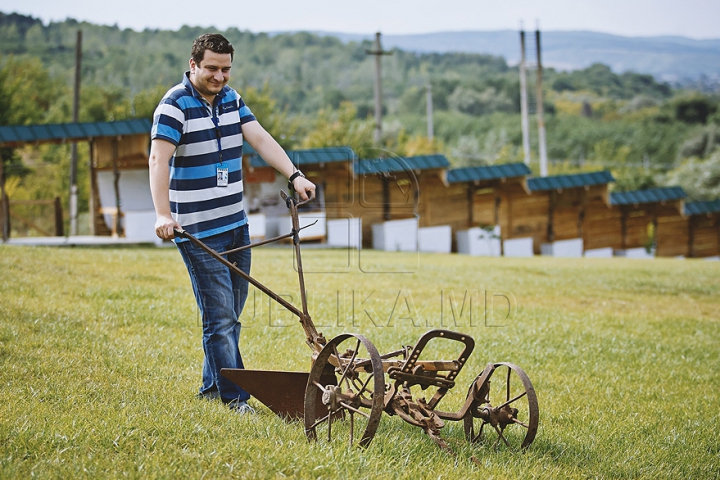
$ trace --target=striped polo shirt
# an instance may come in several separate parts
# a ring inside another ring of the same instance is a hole
[[[185,230],[199,238],[203,238],[225,232],[248,223],[243,206],[242,157],[243,139],[241,125],[256,119],[235,90],[227,86],[216,96],[215,104],[212,108],[192,85],[186,72],[181,83],[168,91],[155,110],[151,135],[151,139],[163,139],[176,145],[175,153],[170,162],[170,176],[169,195],[172,216]],[[218,168],[227,169],[228,175],[227,186],[218,186]]]

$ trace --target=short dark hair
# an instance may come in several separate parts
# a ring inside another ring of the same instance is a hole
[[[224,54],[230,54],[232,61],[234,54],[234,49],[231,43],[223,36],[219,34],[203,34],[194,41],[192,46],[191,57],[198,66],[204,57],[205,51],[209,50],[215,53]]]

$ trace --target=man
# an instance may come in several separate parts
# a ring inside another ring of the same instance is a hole
[[[189,67],[181,83],[169,90],[160,102],[154,114],[149,161],[150,186],[157,217],[155,228],[157,236],[163,239],[174,239],[174,229],[182,229],[194,235],[215,251],[226,251],[250,244],[246,214],[243,208],[242,145],[245,140],[260,154],[265,161],[289,179],[302,200],[315,195],[315,186],[296,169],[282,148],[260,124],[235,90],[227,86],[235,50],[227,39],[218,34],[206,34],[197,38],[193,44]],[[240,329],[239,319],[248,293],[248,283],[188,240],[177,238],[175,242],[187,267],[197,304],[202,316],[204,361],[199,396],[203,398],[218,398],[240,413],[254,412],[247,402],[251,395],[220,375],[221,368],[244,368],[238,345]],[[250,248],[226,256],[247,274],[250,270]]]

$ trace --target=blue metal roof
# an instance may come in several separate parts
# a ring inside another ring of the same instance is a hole
[[[533,172],[525,163],[512,163],[507,164],[484,166],[460,168],[449,170],[447,174],[448,183],[454,183],[491,180],[505,178],[521,177],[529,175]]]
[[[354,160],[356,156],[354,151],[349,147],[328,147],[322,148],[287,151],[287,154],[294,164],[298,166],[310,164],[316,164],[338,162],[350,162]],[[243,153],[252,155],[250,159],[250,165],[254,167],[267,167],[269,166],[248,143],[243,144]]]
[[[642,190],[623,192],[613,192],[610,196],[610,204],[615,205],[641,204],[648,203],[656,203],[666,201],[673,201],[687,198],[687,195],[681,187],[673,186],[675,187],[664,187]]]
[[[528,188],[532,191],[555,190],[557,189],[574,188],[589,186],[606,184],[615,181],[612,175],[608,170],[589,173],[570,174],[542,177],[531,178],[527,180]]]
[[[685,203],[685,215],[696,215],[712,213],[720,213],[720,198],[712,201],[701,201],[691,202]]]
[[[153,123],[148,119],[133,119],[123,121],[55,124],[20,126],[0,126],[0,146],[18,146],[28,143],[36,143],[66,141],[80,141],[98,137],[141,134],[149,134]]]
[[[401,157],[393,157],[374,159],[363,159],[358,161],[355,166],[355,174],[368,174],[398,172],[401,171],[446,168],[451,164],[444,155],[423,155],[425,156]]]

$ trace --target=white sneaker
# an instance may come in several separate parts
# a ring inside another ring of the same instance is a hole
[[[240,401],[234,400],[228,404],[229,408],[233,410],[237,413],[241,415],[250,414],[256,414],[255,410],[245,401]]]

